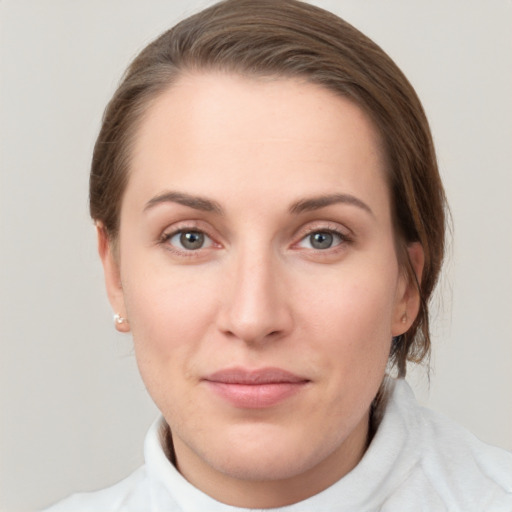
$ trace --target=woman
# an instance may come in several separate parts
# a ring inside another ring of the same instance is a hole
[[[429,354],[428,302],[438,278],[444,251],[445,201],[427,121],[412,87],[391,60],[371,41],[334,15],[300,2],[227,0],[185,20],[153,42],[135,59],[107,108],[94,153],[90,184],[91,214],[97,225],[99,250],[117,330],[132,333],[141,376],[163,416],[149,431],[145,446],[146,465],[118,485],[91,495],[75,495],[53,510],[237,510],[241,509],[330,510],[509,510],[512,506],[512,456],[482,444],[461,428],[417,406],[404,380],[407,362],[419,362]]]

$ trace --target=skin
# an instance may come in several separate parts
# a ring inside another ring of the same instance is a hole
[[[104,266],[108,293],[113,309],[127,319],[118,329],[132,332],[139,369],[148,390],[171,427],[179,471],[195,486],[220,501],[240,507],[262,508],[283,506],[312,496],[341,478],[358,464],[367,446],[369,408],[384,376],[392,337],[408,330],[418,311],[418,293],[398,263],[384,163],[375,129],[365,114],[353,103],[319,86],[290,79],[256,79],[221,73],[186,74],[149,106],[135,140],[129,181],[122,203],[118,252],[114,251],[102,227],[98,226],[99,250]],[[235,406],[214,392],[204,379],[216,371],[237,366],[249,370],[275,366],[306,379],[298,392],[273,406],[253,409]],[[189,250],[180,243],[182,233],[205,232],[203,247]],[[421,275],[424,254],[417,243],[407,247],[417,274]],[[330,248],[314,248],[311,233],[333,235]],[[187,200],[191,195],[212,202],[215,210],[203,210],[209,203]],[[330,204],[305,200],[329,196]]]

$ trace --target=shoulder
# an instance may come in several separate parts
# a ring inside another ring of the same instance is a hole
[[[145,511],[149,500],[149,486],[147,482],[147,477],[146,468],[142,466],[128,477],[112,486],[98,491],[73,494],[67,498],[44,510],[43,512],[97,512],[101,510],[103,512],[141,512]]]
[[[484,443],[478,439],[466,429],[443,415],[419,406],[415,401],[411,391],[404,382],[398,384],[394,396],[401,413],[405,418],[417,448],[417,459],[408,479],[409,484],[415,481],[414,488],[421,482],[421,486],[428,489],[430,496],[446,506],[446,510],[512,511],[512,453]]]
[[[482,508],[506,499],[508,505],[508,510],[512,510],[512,453],[502,449],[483,443],[467,430],[456,423],[441,415],[432,411],[422,409],[421,413],[422,427],[424,438],[421,467],[425,475],[440,494],[448,501],[456,497],[467,500],[468,504],[481,503]],[[492,510],[486,507],[480,510]]]

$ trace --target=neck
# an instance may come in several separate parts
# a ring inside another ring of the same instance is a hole
[[[194,486],[218,501],[233,506],[244,508],[276,508],[300,502],[328,488],[347,474],[357,465],[363,456],[369,443],[371,434],[369,412],[346,439],[338,447],[319,463],[312,467],[299,469],[297,473],[286,478],[259,480],[240,478],[219,471],[211,466],[205,466],[204,462],[187,446],[178,439],[172,439],[170,432],[167,438],[168,456],[183,476]]]

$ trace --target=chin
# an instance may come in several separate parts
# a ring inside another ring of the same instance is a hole
[[[256,482],[286,480],[297,476],[306,472],[320,462],[319,460],[309,460],[296,453],[281,450],[277,453],[271,450],[267,450],[266,454],[240,453],[234,450],[230,454],[229,458],[223,459],[212,458],[211,464],[213,468],[231,478],[241,480]]]
[[[209,445],[217,447],[204,455],[204,459],[212,468],[232,478],[249,481],[262,481],[285,480],[304,473],[318,465],[333,452],[341,441],[338,439],[330,444],[312,443],[311,436],[298,432],[294,434],[289,430],[269,425],[248,428],[240,428],[236,436],[232,431],[225,439],[215,441]]]

